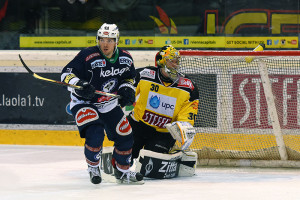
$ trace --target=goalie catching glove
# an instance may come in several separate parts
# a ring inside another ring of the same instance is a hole
[[[123,107],[131,105],[135,102],[135,88],[130,81],[127,81],[120,85],[120,86],[118,90],[118,95],[122,96],[121,97],[121,99],[119,99],[119,103],[121,107]]]
[[[89,100],[93,98],[95,95],[95,87],[87,82],[85,81],[80,80],[74,84],[77,86],[81,86],[82,89],[74,89],[74,93],[78,96]]]
[[[168,130],[174,139],[180,142],[181,142],[182,145],[181,150],[185,150],[190,146],[193,141],[194,137],[196,133],[195,129],[189,122],[185,122],[177,121],[175,122],[166,124],[165,126]]]

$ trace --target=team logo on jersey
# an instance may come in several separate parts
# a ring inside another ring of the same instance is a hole
[[[100,55],[99,53],[92,53],[94,54],[90,54],[90,55],[86,57],[85,61],[87,61],[97,56],[101,56]]]
[[[75,115],[76,122],[78,126],[81,126],[87,123],[98,119],[99,117],[97,111],[92,108],[88,107],[84,107],[77,111],[76,116]]]
[[[124,56],[120,56],[122,57],[119,57],[119,63],[121,64],[125,64],[129,66],[131,66],[133,62],[130,58]]]
[[[128,120],[127,119],[125,115],[124,115],[118,124],[117,123],[116,129],[117,133],[122,136],[124,136],[129,135],[132,131],[132,129],[130,125]]]
[[[194,86],[191,80],[186,78],[182,78],[184,77],[180,78],[178,83],[178,87],[183,87],[190,88],[192,91],[194,88]]]
[[[143,77],[154,79],[155,77],[155,71],[153,70],[147,69],[145,69],[140,72],[140,76]]]
[[[97,67],[101,67],[99,68],[104,67],[106,66],[106,60],[104,59],[100,59],[93,61],[91,64],[92,69],[93,69]]]
[[[152,110],[158,113],[170,116],[173,116],[177,99],[173,97],[168,96],[152,92],[149,92],[148,97],[149,97],[148,99],[146,108],[150,110]]]
[[[115,78],[111,79],[110,79],[104,83],[101,87],[101,90],[104,92],[109,92],[113,90],[116,86],[118,82],[119,81]]]

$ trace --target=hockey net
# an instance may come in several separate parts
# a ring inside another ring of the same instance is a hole
[[[271,167],[275,163],[270,161],[277,161],[281,167],[297,166],[299,162],[288,162],[300,160],[300,51],[270,51],[256,52],[234,51],[180,51],[182,57],[181,64],[181,72],[189,76],[196,84],[199,90],[199,105],[195,123],[197,133],[190,149],[198,153],[199,165],[238,165],[255,166],[256,161],[266,161],[257,165]]]

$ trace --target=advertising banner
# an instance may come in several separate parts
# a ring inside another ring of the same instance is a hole
[[[68,104],[70,100],[69,93],[65,88],[56,86],[49,83],[37,80],[27,73],[0,73],[0,84],[2,85],[0,91],[0,124],[41,124],[64,125],[70,125],[75,124],[72,116],[68,113],[69,111]],[[60,73],[42,73],[42,76],[58,80],[60,79]]]
[[[261,129],[272,128],[271,120],[268,114],[268,108],[260,75],[256,75],[234,74],[232,78],[233,78],[233,124],[234,128],[250,128],[252,129],[257,128]],[[279,119],[282,129],[300,129],[300,117],[299,106],[300,98],[298,94],[300,90],[299,85],[300,75],[270,75],[270,79],[273,88],[276,88],[274,95],[275,97],[275,102],[277,106]]]
[[[138,49],[149,48],[160,48],[166,45],[172,45],[177,48],[195,48],[199,49],[212,48],[226,48],[230,49],[243,48],[247,48],[254,49],[258,44],[263,43],[266,45],[266,48],[281,49],[294,49],[298,48],[298,37],[293,36],[279,37],[213,37],[199,36],[195,37],[181,36],[125,36],[120,38],[118,46],[122,48]],[[93,36],[71,37],[30,37],[20,36],[20,48],[83,48],[96,45],[96,38]]]

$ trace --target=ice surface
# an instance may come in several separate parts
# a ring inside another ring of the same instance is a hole
[[[0,145],[0,200],[93,200],[97,199],[102,200],[173,200],[177,199],[184,200],[267,200],[292,200],[300,199],[300,169],[224,168],[219,168],[205,167],[197,168],[196,176],[184,178],[186,177],[164,180],[146,180],[144,185],[121,185],[114,183],[102,183],[99,185],[94,185],[90,183],[82,147],[31,146],[7,145]]]

